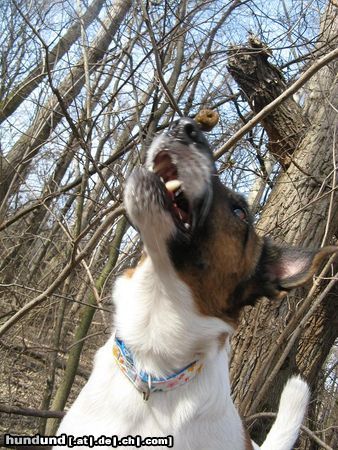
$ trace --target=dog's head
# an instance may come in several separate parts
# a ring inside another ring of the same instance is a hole
[[[140,233],[148,255],[159,268],[169,264],[190,288],[201,313],[229,320],[235,320],[242,306],[254,303],[260,297],[276,298],[292,288],[302,285],[311,278],[325,255],[338,250],[334,247],[327,247],[315,252],[293,248],[282,248],[257,235],[253,226],[253,221],[244,198],[223,185],[218,178],[211,150],[205,137],[194,120],[182,118],[167,131],[155,138],[148,151],[145,167],[136,169],[127,181],[125,192],[125,202],[128,216]]]

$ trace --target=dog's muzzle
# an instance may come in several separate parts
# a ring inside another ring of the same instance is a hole
[[[141,228],[142,215],[169,213],[177,231],[182,235],[189,236],[195,229],[197,225],[202,223],[210,207],[212,196],[211,177],[215,170],[211,152],[207,142],[197,123],[191,119],[183,118],[176,122],[165,132],[155,138],[148,152],[145,167],[136,169],[127,181],[125,197],[128,215],[137,228]]]

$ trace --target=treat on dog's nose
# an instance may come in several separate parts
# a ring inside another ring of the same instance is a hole
[[[199,125],[201,130],[207,132],[211,131],[216,125],[218,123],[219,119],[219,115],[216,111],[208,109],[203,109],[196,115],[195,120]]]

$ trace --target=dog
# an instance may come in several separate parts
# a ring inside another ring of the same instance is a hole
[[[258,298],[278,299],[290,290],[307,282],[314,274],[323,258],[332,251],[331,247],[313,251],[278,246],[257,234],[246,202],[243,197],[224,186],[219,179],[209,144],[195,120],[182,117],[165,132],[155,137],[147,152],[145,166],[135,169],[128,179],[125,187],[124,202],[130,222],[140,233],[144,246],[144,256],[135,269],[129,269],[116,280],[113,295],[115,305],[114,330],[108,342],[97,352],[90,378],[61,423],[57,434],[74,438],[69,447],[80,449],[90,446],[94,448],[121,446],[128,449],[137,448],[194,450],[290,450],[296,440],[309,401],[309,388],[300,377],[292,377],[284,388],[276,421],[261,448],[251,441],[231,398],[229,374],[230,339],[236,327],[240,312],[245,305],[254,305]],[[93,439],[88,445],[83,436]]]

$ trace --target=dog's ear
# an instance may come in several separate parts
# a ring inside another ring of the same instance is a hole
[[[318,270],[322,262],[330,255],[334,253],[338,253],[338,247],[334,246],[330,246],[324,247],[316,251],[311,251],[293,247],[283,247],[276,245],[265,238],[259,261],[252,276],[238,285],[233,295],[228,312],[237,314],[244,305],[254,305],[259,298],[266,297],[272,300],[284,297],[288,291],[305,284]]]
[[[290,290],[303,285],[311,279],[313,275],[317,272],[321,264],[325,258],[334,253],[338,253],[338,247],[334,246],[326,246],[315,251],[311,251],[293,247],[281,247],[274,244],[267,240],[265,240],[261,258],[259,263],[257,275],[261,278],[268,292],[267,294],[262,294],[273,298],[280,297]]]

